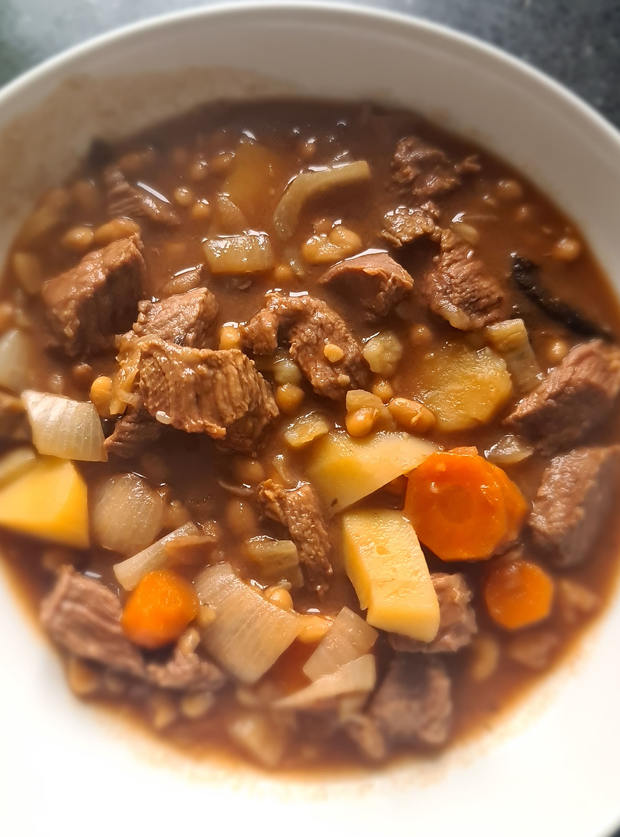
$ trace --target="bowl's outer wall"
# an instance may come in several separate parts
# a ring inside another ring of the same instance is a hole
[[[298,834],[404,834],[432,830],[432,834],[535,835],[562,832],[564,837],[604,834],[620,819],[620,771],[618,767],[620,667],[616,651],[620,637],[620,605],[615,603],[587,642],[587,653],[549,681],[496,734],[461,747],[437,761],[407,764],[386,772],[323,782],[316,780],[281,782],[239,766],[233,775],[224,764],[192,765],[126,730],[124,726],[77,703],[67,691],[56,662],[43,643],[33,642],[33,632],[7,585],[0,585],[0,626],[7,641],[0,643],[0,671],[5,672],[0,698],[0,832],[13,835],[61,833],[98,835],[145,826],[149,835],[170,834],[180,828],[250,830],[254,835],[292,829]],[[497,52],[430,25],[352,10],[286,6],[196,11],[161,22],[146,23],[81,48],[10,85],[0,96],[0,247],[3,251],[32,198],[70,172],[93,136],[119,136],[205,100],[223,96],[296,95],[374,100],[408,106],[498,152],[542,187],[579,224],[614,283],[620,280],[617,220],[620,216],[620,140],[607,124],[557,86]]]

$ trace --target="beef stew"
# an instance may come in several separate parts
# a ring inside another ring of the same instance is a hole
[[[271,102],[212,105],[113,146],[99,142],[74,177],[41,197],[9,252],[0,304],[0,541],[4,558],[61,654],[71,689],[83,699],[128,707],[168,739],[193,752],[232,750],[270,769],[382,762],[401,754],[433,752],[480,726],[551,667],[604,605],[618,564],[619,530],[610,514],[619,475],[620,316],[610,286],[571,221],[511,166],[406,112],[365,105]]]

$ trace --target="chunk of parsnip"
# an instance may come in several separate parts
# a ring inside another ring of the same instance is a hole
[[[367,609],[367,621],[375,627],[426,642],[433,641],[439,626],[439,604],[423,552],[411,523],[397,510],[361,510],[346,512],[342,517],[345,569],[356,591],[362,609]]]
[[[475,349],[462,342],[451,342],[423,355],[414,367],[413,372],[418,397],[436,416],[438,429],[444,431],[456,431],[469,429],[489,422],[504,405],[512,393],[512,381],[504,359],[488,347]]]
[[[327,509],[332,513],[340,511],[379,489],[397,477],[407,473],[415,468],[437,448],[432,443],[403,432],[379,432],[363,439],[354,438],[344,431],[332,431],[314,444],[307,469],[308,477],[319,493]]]
[[[76,547],[84,548],[89,545],[87,489],[85,482],[71,461],[45,457],[36,460],[0,489],[0,526],[24,534]]]

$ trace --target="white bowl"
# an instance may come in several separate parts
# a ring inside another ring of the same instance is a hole
[[[366,835],[411,833],[501,835],[604,835],[620,822],[619,715],[620,669],[620,601],[617,596],[573,658],[485,734],[459,745],[435,760],[413,760],[384,771],[324,780],[270,777],[243,766],[215,762],[193,763],[104,712],[82,705],[69,694],[55,657],[6,584],[0,583],[0,833],[8,835],[159,834],[226,832]],[[373,100],[410,107],[493,150],[527,174],[576,221],[617,286],[620,282],[620,137],[601,117],[552,81],[502,53],[466,37],[422,21],[338,5],[273,4],[212,7],[148,21],[89,42],[33,70],[0,92],[0,248],[5,248],[30,199],[67,174],[92,137],[126,133],[212,97],[283,94]]]

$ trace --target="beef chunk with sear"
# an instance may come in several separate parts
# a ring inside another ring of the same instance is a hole
[[[243,330],[244,346],[256,354],[270,354],[276,349],[280,336],[289,342],[289,353],[298,364],[316,392],[320,395],[334,399],[342,399],[350,388],[364,388],[369,381],[370,371],[363,357],[360,344],[351,333],[343,319],[323,301],[310,296],[290,297],[275,293],[268,295],[266,304],[249,322]],[[335,363],[328,362],[323,350],[329,343],[343,350],[343,357]]]
[[[435,573],[431,576],[438,599],[440,610],[440,622],[437,636],[429,644],[396,634],[391,634],[388,639],[393,648],[398,651],[432,653],[448,653],[455,652],[470,644],[477,631],[475,612],[471,604],[472,592],[463,574],[459,573]]]
[[[162,426],[142,406],[138,407],[131,407],[116,421],[112,434],[106,438],[104,446],[109,455],[124,459],[136,458],[151,444],[160,438],[162,431]]]
[[[327,583],[333,572],[329,557],[331,547],[327,528],[316,493],[310,484],[303,483],[294,488],[288,489],[278,485],[272,480],[266,480],[258,486],[258,499],[266,515],[286,527],[298,550],[300,563],[308,587],[320,593],[327,589]]]
[[[434,259],[433,267],[422,277],[420,285],[422,294],[431,310],[455,328],[464,331],[476,330],[507,318],[509,311],[508,299],[500,281],[488,272],[483,263],[474,255],[469,246],[450,230],[442,230],[440,242],[440,252]]]
[[[410,293],[413,287],[413,279],[406,270],[385,252],[369,252],[336,263],[325,272],[319,280],[320,284],[334,286],[349,299],[359,301],[367,313],[369,319],[386,316],[401,301]]]
[[[453,709],[450,678],[440,659],[402,653],[397,653],[389,665],[386,676],[371,701],[364,715],[346,724],[347,732],[366,756],[375,760],[385,757],[391,747],[416,743],[432,747],[440,746],[446,742],[450,732]]]
[[[448,193],[461,185],[463,174],[479,171],[480,166],[474,157],[468,157],[458,162],[451,161],[444,151],[415,136],[407,136],[398,141],[392,160],[392,177],[397,186],[411,194],[417,203]]]
[[[219,308],[214,294],[206,288],[195,288],[180,294],[175,294],[157,302],[142,300],[138,305],[139,315],[133,326],[134,333],[139,337],[152,335],[173,343],[184,346],[204,348],[215,338],[215,326]]]
[[[121,604],[117,596],[100,582],[81,574],[71,567],[67,566],[62,568],[52,592],[43,600],[41,608],[41,622],[56,643],[76,656],[90,660],[117,671],[137,677],[143,677],[145,673],[144,661],[139,650],[123,633],[120,622],[121,614]]]
[[[202,658],[194,651],[189,652],[185,651],[177,644],[169,660],[164,663],[149,663],[146,667],[146,679],[154,685],[162,689],[191,692],[198,691],[216,691],[224,685],[227,679],[221,669],[212,661]]]
[[[530,532],[535,543],[556,567],[569,567],[580,563],[585,560],[599,533],[603,522],[612,505],[615,485],[620,471],[620,445],[602,448],[578,448],[565,455],[555,457],[545,469],[528,521]]]
[[[83,575],[66,565],[61,570],[55,586],[42,603],[40,620],[54,642],[75,656],[95,662],[108,669],[149,683],[163,689],[190,691],[219,689],[226,681],[226,676],[213,662],[200,658],[194,651],[185,655],[178,645],[172,652],[170,659],[163,663],[146,663],[142,653],[123,633],[120,621],[122,610],[119,598],[98,580]]]
[[[201,349],[177,346],[157,338],[145,338],[139,342],[141,354],[139,363],[140,391],[145,409],[157,420],[188,433],[204,433],[236,450],[250,452],[256,449],[266,428],[279,413],[269,385],[246,355],[237,349],[221,350]]]
[[[138,186],[131,186],[120,169],[115,166],[109,166],[104,170],[103,179],[106,191],[108,211],[111,217],[117,217],[144,218],[156,224],[171,227],[180,225],[180,220],[175,210],[167,201]]]
[[[543,452],[554,452],[573,445],[583,439],[609,416],[620,392],[620,348],[606,344],[599,339],[573,347],[558,366],[552,369],[535,389],[521,399],[504,422],[516,432],[529,439]]]
[[[51,329],[56,339],[70,357],[91,355],[112,348],[113,336],[130,328],[135,318],[138,301],[143,294],[146,272],[141,240],[136,235],[115,241],[103,248],[87,254],[77,266],[45,283],[41,292]]]
[[[441,229],[435,224],[438,213],[437,208],[428,203],[423,206],[414,208],[401,205],[385,213],[384,225],[380,235],[393,247],[400,248],[408,245],[419,239],[427,238],[432,241],[439,241],[441,236]]]

